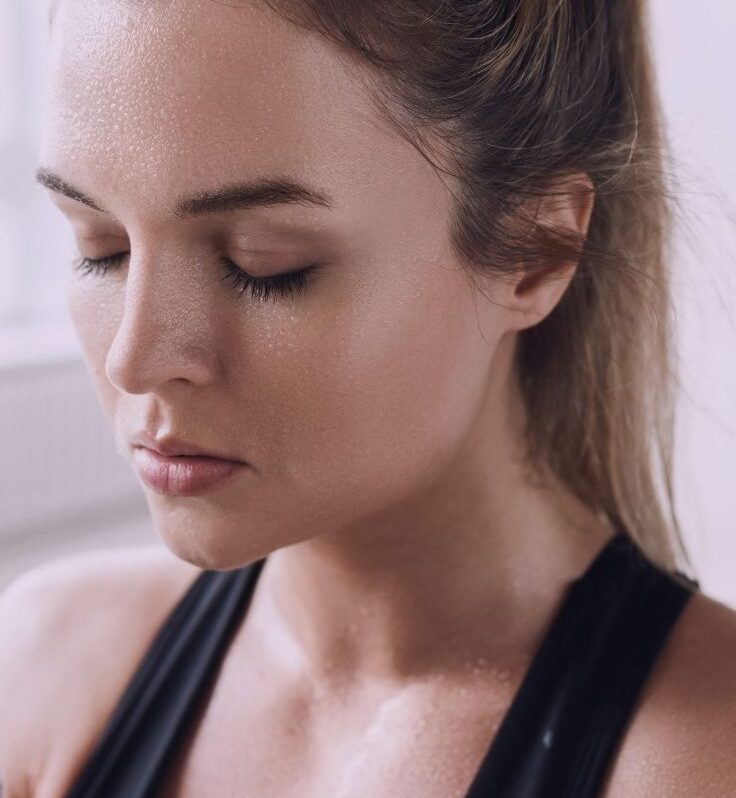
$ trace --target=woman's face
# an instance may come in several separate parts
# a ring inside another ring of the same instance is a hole
[[[251,465],[200,496],[167,495],[143,486],[159,534],[175,553],[204,567],[232,568],[286,545],[322,534],[364,529],[440,485],[479,418],[495,348],[504,331],[502,311],[473,288],[448,246],[449,192],[429,163],[374,112],[364,88],[335,48],[257,5],[231,6],[207,0],[135,3],[61,0],[54,20],[52,99],[40,164],[98,206],[54,192],[54,199],[73,225],[81,256],[94,259],[116,256],[103,274],[69,267],[68,302],[93,380],[121,451],[133,463],[132,435],[144,430],[247,461]],[[290,201],[286,191],[269,192],[269,202],[217,207],[217,191],[276,179],[300,183],[328,197],[329,205]],[[258,279],[317,264],[300,292],[240,292],[225,258]]]

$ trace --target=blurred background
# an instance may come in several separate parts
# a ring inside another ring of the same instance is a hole
[[[149,518],[141,486],[115,449],[111,430],[99,407],[65,308],[63,276],[76,251],[65,222],[33,179],[43,118],[48,65],[46,0],[4,0],[0,5],[0,454],[0,589],[10,578],[37,563],[76,550],[142,543],[162,546]],[[732,38],[736,7],[721,0],[705,0],[694,8],[683,0],[651,0],[651,12],[655,60],[671,146],[679,205],[673,265],[682,384],[677,429],[675,482],[678,512],[703,591],[736,608],[736,291],[736,117],[732,82],[736,61]]]

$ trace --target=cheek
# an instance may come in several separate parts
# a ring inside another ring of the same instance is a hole
[[[285,477],[303,502],[322,504],[351,515],[375,508],[376,502],[390,502],[428,482],[449,463],[466,437],[480,409],[496,340],[493,328],[480,330],[471,293],[464,284],[451,290],[423,289],[364,302],[333,316],[318,332],[313,324],[265,382],[272,384],[273,432],[283,448],[280,454],[287,469]]]
[[[68,310],[82,350],[88,370],[103,408],[109,418],[113,416],[117,391],[107,378],[105,368],[107,353],[116,333],[116,303],[113,291],[99,287],[89,290],[79,283],[79,278],[69,275],[66,284],[66,298]]]

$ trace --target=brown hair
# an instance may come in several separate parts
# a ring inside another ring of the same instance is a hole
[[[664,143],[648,38],[648,21],[643,0],[372,0],[265,0],[269,7],[294,23],[316,31],[372,69],[366,70],[378,108],[429,161],[456,180],[450,229],[453,246],[470,273],[508,273],[522,266],[542,270],[559,261],[578,262],[572,281],[557,306],[541,323],[520,332],[515,363],[528,414],[527,434],[530,462],[546,465],[589,506],[625,528],[651,558],[667,569],[679,568],[678,558],[693,571],[674,508],[672,469],[675,376],[670,346],[672,325],[667,246],[671,214],[664,169]],[[529,205],[553,194],[556,178],[587,173],[596,198],[587,237],[549,228],[528,212]],[[431,161],[431,154],[445,153],[443,166]]]

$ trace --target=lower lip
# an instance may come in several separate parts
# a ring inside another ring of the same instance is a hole
[[[142,480],[155,492],[170,496],[196,496],[210,491],[234,474],[249,466],[245,463],[200,456],[165,456],[145,447],[136,447],[133,454],[135,467]]]

